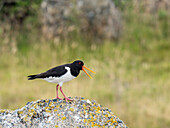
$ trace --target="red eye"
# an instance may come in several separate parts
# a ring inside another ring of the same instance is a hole
[[[81,62],[78,63],[81,64]]]

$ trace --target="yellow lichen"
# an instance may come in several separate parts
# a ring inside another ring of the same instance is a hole
[[[97,110],[98,111],[101,109],[98,105]]]
[[[34,112],[34,109],[30,109],[29,112]]]
[[[88,122],[87,121],[87,119],[84,119],[84,123]]]
[[[95,122],[94,126],[98,126]]]
[[[74,108],[70,108],[69,110],[73,112],[74,110]]]
[[[90,114],[90,115],[93,119],[93,114],[91,113]]]
[[[51,113],[51,110],[47,110],[45,111]]]
[[[88,123],[92,122],[90,121],[92,120],[88,119]]]
[[[111,123],[116,123],[118,122],[112,119],[114,118],[109,119],[113,122]]]
[[[45,107],[45,109],[49,109],[49,107]]]
[[[56,125],[55,124],[55,128],[58,128],[60,126]]]
[[[98,126],[96,123],[92,122],[91,126],[93,127]]]
[[[5,110],[1,109],[0,112],[5,112]]]
[[[35,103],[34,108],[38,108],[37,103],[36,105]]]
[[[84,109],[86,105],[84,103],[83,105]]]
[[[23,111],[19,111],[16,113],[21,114],[23,113]]]
[[[86,111],[84,111],[84,114],[86,114]]]
[[[54,108],[54,112],[57,112],[59,110],[55,109]]]
[[[93,109],[96,110],[96,107],[94,105]]]
[[[62,117],[62,120],[65,120],[66,118],[67,117]]]
[[[94,127],[94,122],[92,122],[91,126]]]
[[[93,121],[96,121],[98,119],[93,119]]]

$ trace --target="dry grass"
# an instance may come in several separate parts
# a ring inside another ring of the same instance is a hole
[[[80,96],[88,98],[92,100],[94,99],[101,104],[109,108],[124,121],[128,126],[133,127],[139,126],[139,128],[148,127],[168,127],[170,124],[169,120],[170,120],[168,113],[170,113],[170,104],[169,100],[170,96],[169,91],[170,80],[168,78],[170,77],[169,68],[168,51],[165,51],[163,58],[160,53],[156,55],[152,55],[157,49],[159,45],[169,46],[168,43],[159,41],[151,50],[147,51],[139,47],[137,51],[131,49],[131,45],[125,44],[114,44],[106,41],[103,45],[97,45],[93,44],[90,46],[86,46],[83,44],[79,44],[74,42],[55,45],[52,48],[49,44],[45,43],[31,45],[31,50],[24,55],[18,51],[16,54],[4,53],[0,57],[1,62],[0,67],[0,83],[1,87],[0,92],[0,108],[13,109],[24,106],[26,102],[39,99],[47,99],[55,98],[55,85],[46,82],[41,80],[28,81],[26,77],[27,75],[41,72],[47,69],[57,65],[74,61],[76,59],[80,59],[84,60],[86,66],[98,73],[96,75],[92,75],[94,79],[90,79],[82,72],[79,77],[70,82],[64,84],[63,89],[67,96]],[[132,47],[138,47],[138,45]]]

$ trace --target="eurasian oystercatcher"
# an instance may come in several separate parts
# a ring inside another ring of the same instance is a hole
[[[96,73],[95,72],[91,70],[84,66],[84,65],[83,61],[79,60],[78,60],[74,61],[74,62],[70,64],[66,64],[59,66],[53,68],[48,70],[48,71],[38,74],[34,75],[30,75],[28,76],[28,80],[30,80],[37,79],[37,78],[45,80],[52,83],[57,83],[56,90],[57,95],[56,99],[60,99],[61,101],[61,98],[59,98],[58,93],[58,88],[60,85],[60,90],[64,97],[67,103],[69,101],[67,100],[72,100],[65,96],[65,95],[62,90],[62,86],[64,82],[67,82],[75,78],[79,75],[81,69],[82,70],[92,79],[92,77],[84,70],[86,69],[92,72],[92,73]]]

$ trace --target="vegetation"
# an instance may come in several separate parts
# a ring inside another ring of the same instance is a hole
[[[21,0],[1,0],[0,5],[0,17],[1,17],[0,21],[2,21],[6,22],[11,25],[16,26],[20,25],[20,27],[27,17],[28,18],[30,16],[32,17],[36,15],[37,14],[39,10],[40,4],[42,0],[35,0],[37,1],[29,0],[25,1]]]
[[[131,8],[127,8],[123,12],[122,16],[124,20],[124,33],[119,41],[108,41],[106,40],[101,44],[84,39],[81,35],[74,33],[67,39],[60,41],[56,39],[54,40],[46,40],[41,36],[39,28],[40,24],[37,18],[31,17],[26,20],[23,27],[17,31],[12,30],[4,35],[2,32],[2,25],[0,29],[0,89],[0,108],[5,109],[15,109],[23,106],[29,101],[40,99],[44,99],[55,98],[55,85],[40,80],[28,81],[26,77],[28,75],[41,72],[47,69],[60,64],[71,62],[77,59],[80,59],[84,61],[86,66],[95,71],[97,74],[93,76],[92,80],[87,77],[84,73],[81,73],[79,77],[74,80],[63,85],[63,89],[67,96],[82,96],[96,101],[106,107],[111,108],[113,112],[125,122],[129,127],[148,128],[152,127],[159,128],[166,128],[170,127],[170,92],[170,62],[169,58],[170,52],[169,21],[169,17],[166,12],[162,11],[158,12],[158,17],[156,20],[151,16],[138,15],[131,10]]]

